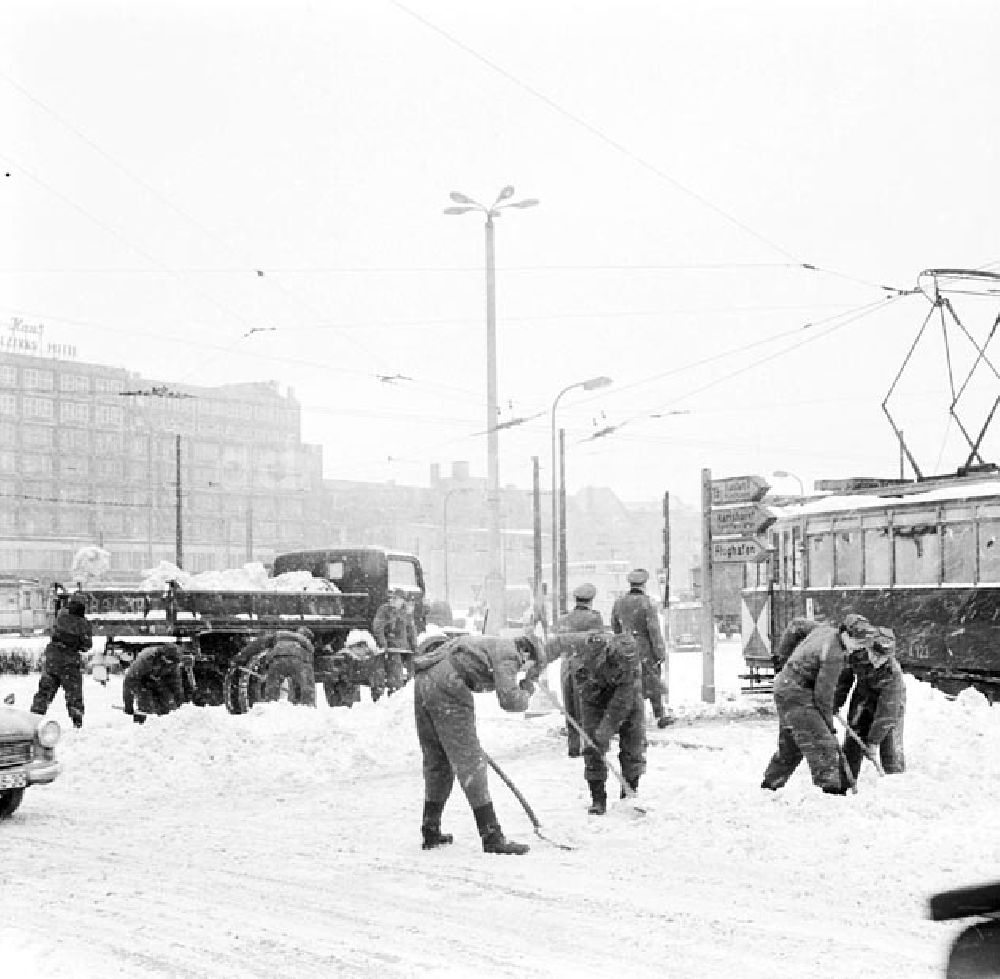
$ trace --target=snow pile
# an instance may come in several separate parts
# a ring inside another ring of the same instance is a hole
[[[79,549],[74,555],[71,568],[72,581],[85,585],[107,581],[110,575],[111,556],[108,551],[96,546],[86,546]]]
[[[292,571],[270,578],[263,564],[259,562],[246,563],[242,568],[211,571],[194,574],[185,571],[168,561],[161,561],[155,568],[144,570],[141,588],[148,591],[165,590],[170,581],[176,581],[184,590],[237,591],[314,592],[339,593],[339,589],[328,580],[315,577],[308,571]]]
[[[378,645],[371,633],[366,630],[356,629],[351,629],[348,634],[344,643],[345,647],[359,646],[363,645],[368,647],[372,653],[378,653]]]

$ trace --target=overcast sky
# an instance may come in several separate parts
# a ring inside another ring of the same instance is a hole
[[[788,470],[804,479],[899,473],[899,451],[881,404],[932,306],[922,294],[906,295],[926,267],[1000,270],[999,7],[995,2],[814,3],[505,2],[359,0],[355,2],[7,2],[0,34],[0,332],[11,316],[45,324],[47,340],[76,344],[81,359],[111,363],[169,382],[207,384],[273,378],[301,399],[305,440],[322,443],[327,477],[426,484],[430,463],[469,460],[475,475],[487,472],[483,215],[444,216],[454,189],[489,205],[508,183],[540,206],[505,212],[496,224],[499,421],[540,416],[500,435],[501,481],[529,488],[533,454],[550,482],[550,409],[560,389],[598,374],[612,377],[612,387],[562,397],[557,423],[567,429],[568,489],[605,484],[626,499],[657,499],[665,489],[696,503],[701,468],[720,476]],[[968,454],[955,425],[947,426],[949,395],[940,320],[933,319],[889,405],[925,474],[956,468]],[[1000,309],[1000,298],[960,294],[954,306],[974,337],[984,338]],[[999,390],[993,375],[965,394],[966,428],[975,436]],[[956,379],[962,381],[976,351],[951,328]]]

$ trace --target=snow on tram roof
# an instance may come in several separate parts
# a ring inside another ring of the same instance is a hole
[[[833,493],[801,503],[791,503],[778,506],[766,504],[780,518],[786,518],[833,513],[843,513],[900,506],[915,507],[944,503],[987,499],[994,496],[1000,499],[1000,478],[990,477],[971,480],[957,480],[947,483],[936,482],[924,490],[914,489],[914,484],[886,488],[882,493]]]

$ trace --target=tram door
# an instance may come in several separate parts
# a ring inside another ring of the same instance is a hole
[[[22,635],[29,635],[33,633],[34,629],[33,590],[29,585],[22,585],[20,589],[19,614],[19,627]]]

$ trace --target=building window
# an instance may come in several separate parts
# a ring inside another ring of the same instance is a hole
[[[123,410],[120,406],[102,405],[95,405],[94,412],[94,422],[98,425],[121,427],[123,420]]]
[[[0,422],[0,445],[12,446],[16,444],[16,434],[17,430],[12,422]]]
[[[60,422],[72,422],[86,425],[89,421],[89,409],[86,404],[82,404],[70,402],[62,402],[60,405]]]
[[[122,453],[123,447],[123,438],[121,433],[98,432],[94,434],[93,442],[94,446],[94,452],[100,454]]]
[[[24,447],[39,448],[52,448],[54,440],[54,428],[35,425],[24,425],[22,432],[22,438]]]
[[[51,399],[31,397],[25,396],[23,400],[23,409],[25,418],[34,418],[51,420],[55,417],[54,407],[54,403]]]
[[[17,384],[17,372],[15,367],[6,366],[0,366],[0,386],[7,387],[15,387]]]
[[[51,391],[54,387],[54,380],[52,372],[26,368],[23,371],[23,385],[25,389],[44,391]]]
[[[16,458],[14,452],[10,451],[0,451],[0,472],[5,472],[12,473],[16,471]]]
[[[25,454],[22,458],[21,466],[23,474],[27,476],[51,476],[53,471],[52,458],[48,456]]]
[[[67,392],[89,392],[89,378],[81,375],[69,374],[60,374],[60,390]]]
[[[12,394],[0,393],[0,415],[11,416],[16,416],[17,412],[17,406],[16,397]]]
[[[66,449],[86,452],[89,448],[89,432],[83,429],[61,429],[59,436],[59,442],[62,449]]]
[[[117,394],[122,391],[122,382],[117,379],[102,377],[97,377],[94,381],[94,390],[98,393],[108,393]]]

